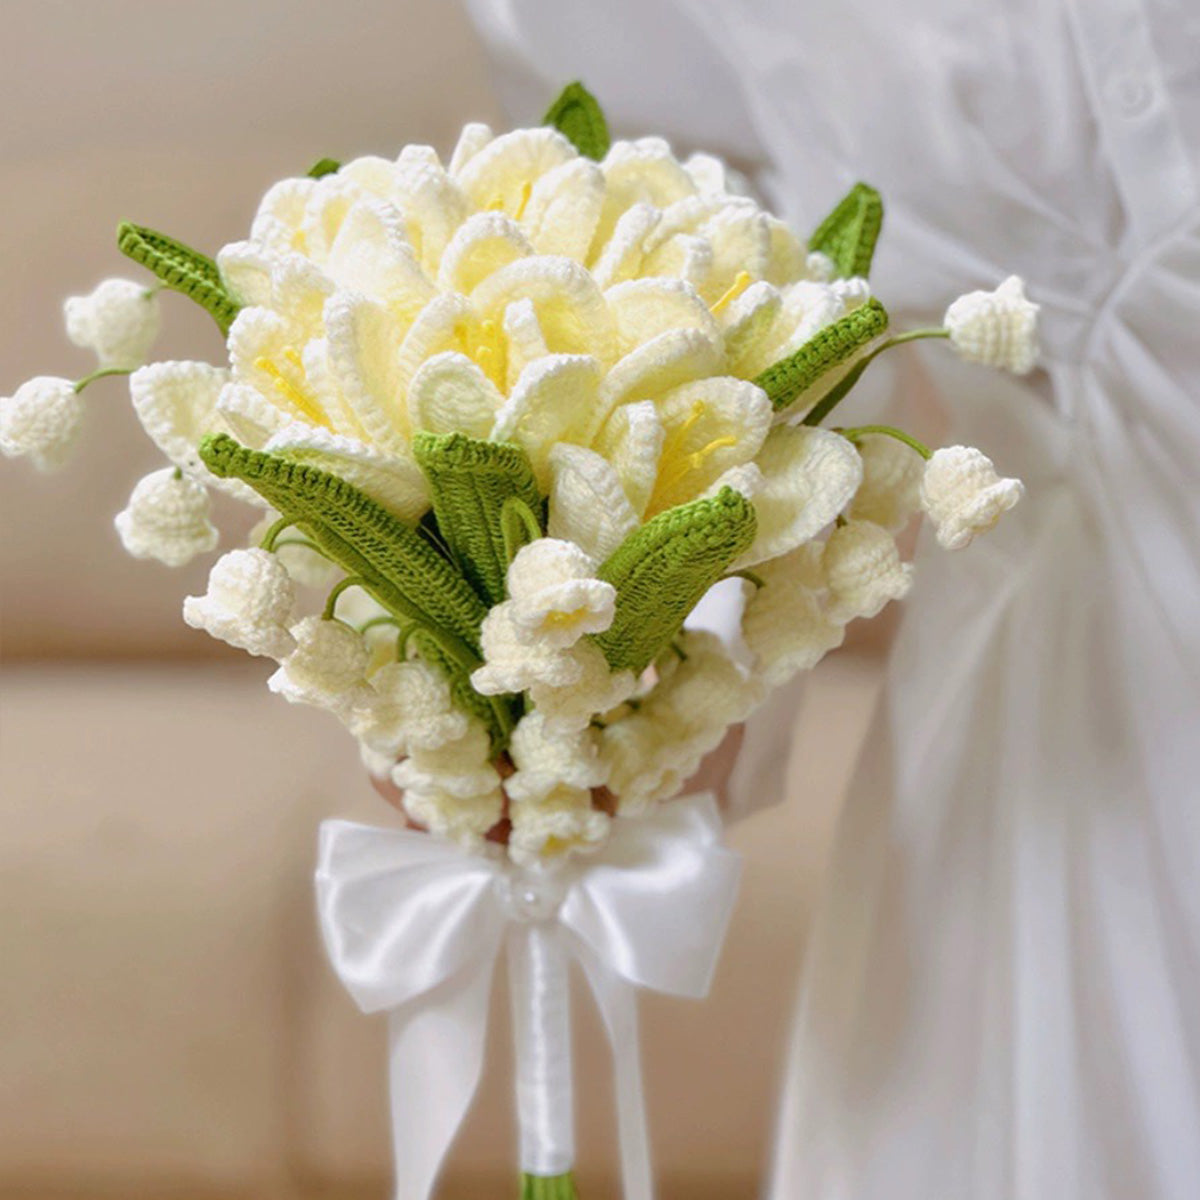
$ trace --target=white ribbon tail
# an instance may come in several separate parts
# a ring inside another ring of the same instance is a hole
[[[577,954],[587,976],[608,1033],[613,1054],[619,1143],[625,1200],[653,1200],[654,1189],[648,1123],[643,1086],[636,991],[631,985],[609,969],[586,948],[580,947]]]
[[[431,994],[389,1013],[389,1072],[396,1183],[395,1200],[429,1200],[437,1175],[472,1102],[482,1071],[494,958],[489,956]]]

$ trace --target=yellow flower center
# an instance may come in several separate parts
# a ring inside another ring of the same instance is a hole
[[[532,183],[527,180],[522,185],[517,206],[512,219],[519,221],[523,216],[532,192]],[[503,211],[505,207],[504,197],[500,195],[495,195],[486,206],[487,211]]]
[[[702,401],[696,401],[685,420],[666,432],[660,457],[658,475],[647,511],[651,514],[678,502],[673,495],[689,474],[699,470],[715,451],[737,445],[737,438],[730,433],[714,439],[695,450],[689,451],[685,449],[689,435],[695,426],[708,413],[708,406]]]
[[[467,321],[460,321],[455,328],[455,333],[463,353],[474,361],[487,376],[503,391],[506,387],[505,373],[507,368],[507,345],[502,328],[496,320],[487,318],[475,325]]]
[[[731,286],[723,293],[721,297],[710,306],[710,311],[715,315],[720,314],[724,309],[744,292],[751,282],[751,274],[744,270],[739,272]]]
[[[567,629],[573,627],[581,621],[590,613],[586,606],[572,610],[551,611],[541,621],[542,630]]]
[[[264,355],[254,360],[254,366],[272,378],[274,389],[296,410],[314,424],[330,428],[329,419],[317,401],[285,374],[273,360]],[[288,346],[283,351],[284,358],[299,371],[301,377],[306,379],[306,374],[301,357],[294,347]]]

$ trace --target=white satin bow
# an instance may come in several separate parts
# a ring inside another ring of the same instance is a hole
[[[389,1010],[392,1111],[398,1200],[425,1200],[475,1092],[482,1067],[491,978],[501,945],[509,944],[517,1042],[517,1088],[523,1170],[536,1175],[562,1174],[573,1166],[573,1126],[566,980],[569,957],[578,959],[587,975],[613,1044],[623,1176],[627,1200],[649,1200],[653,1193],[638,1050],[635,987],[699,998],[706,995],[736,894],[741,860],[722,846],[720,817],[711,794],[674,801],[644,818],[615,821],[610,841],[597,854],[568,861],[555,871],[524,873],[499,856],[469,855],[450,843],[419,833],[328,820],[321,827],[316,885],[322,933],[335,970],[363,1012]]]

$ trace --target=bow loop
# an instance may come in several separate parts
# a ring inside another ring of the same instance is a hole
[[[466,856],[455,845],[410,831],[375,828],[333,819],[321,824],[316,885],[323,934],[329,956],[342,982],[362,1010],[369,1013],[395,1008],[429,991],[466,968],[496,957],[503,935],[506,920],[493,895],[502,869],[498,861],[480,856]]]
[[[567,894],[560,919],[606,967],[633,984],[657,991],[696,998],[704,997],[709,988],[740,879],[740,858],[720,845],[720,815],[712,797],[706,794],[663,806],[647,817],[617,823],[601,858],[587,865]]]

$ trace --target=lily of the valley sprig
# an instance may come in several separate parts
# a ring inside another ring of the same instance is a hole
[[[912,585],[894,537],[920,510],[932,517],[942,546],[963,547],[1021,496],[978,449],[931,449],[897,428],[831,428],[832,412],[878,354],[918,337],[941,337],[966,358],[1022,372],[1035,362],[1035,310],[1016,278],[952,302],[942,327],[889,335],[887,311],[866,282],[883,211],[875,191],[858,184],[806,242],[738,189],[719,161],[701,153],[681,162],[661,138],[611,142],[595,100],[573,84],[539,127],[502,134],[468,124],[446,163],[430,146],[407,146],[396,159],[329,160],[268,190],[246,238],[208,257],[144,226],[122,225],[119,248],[153,274],[151,287],[115,279],[65,306],[70,339],[98,354],[98,370],[81,381],[39,376],[0,404],[0,450],[47,468],[62,463],[89,413],[83,391],[106,375],[129,374],[133,408],[169,463],[140,482],[115,524],[128,552],[176,566],[216,546],[207,493],[221,489],[264,510],[255,544],[217,559],[205,595],[185,600],[185,621],[277,665],[269,686],[289,700],[328,709],[356,736],[373,771],[393,775],[411,821],[467,844],[501,838],[521,863],[598,846],[612,822],[676,795],[708,752],[774,688],[840,644],[848,620],[871,617]],[[226,344],[221,361],[142,364],[158,329],[163,290],[184,294],[210,312]],[[743,653],[683,624],[705,592],[731,574],[744,581]]]

